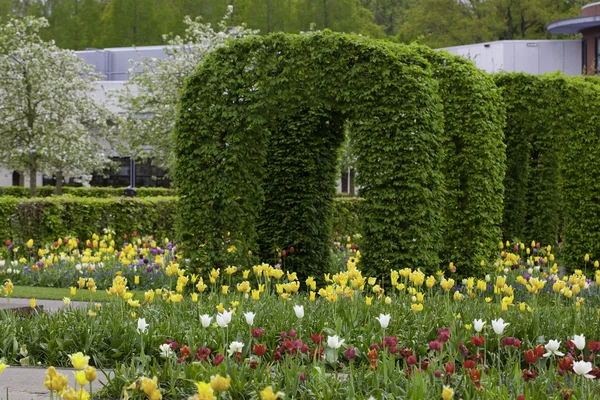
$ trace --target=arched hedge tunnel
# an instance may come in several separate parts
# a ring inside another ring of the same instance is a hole
[[[503,142],[504,107],[492,79],[469,62],[458,57],[414,45],[406,46],[325,31],[299,35],[275,34],[236,40],[213,52],[188,79],[182,94],[175,139],[178,163],[174,175],[181,197],[178,233],[194,264],[207,266],[250,265],[263,259],[274,261],[278,249],[295,249],[286,267],[302,276],[322,276],[330,259],[330,215],[337,174],[338,151],[343,140],[345,127],[349,122],[358,153],[357,166],[363,224],[362,269],[375,274],[407,266],[432,271],[451,261],[465,273],[473,273],[497,243],[502,207],[505,150]]]

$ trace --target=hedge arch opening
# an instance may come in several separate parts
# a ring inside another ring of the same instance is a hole
[[[448,194],[443,167],[447,153],[444,136],[444,112],[439,82],[431,65],[436,58],[426,50],[324,31],[301,35],[276,34],[234,41],[212,53],[188,79],[182,94],[175,139],[178,160],[174,175],[180,194],[178,234],[194,264],[211,268],[228,265],[253,265],[261,260],[278,261],[280,249],[288,250],[285,268],[298,272],[299,276],[320,276],[329,269],[331,234],[329,220],[335,188],[338,152],[343,139],[345,124],[351,123],[357,149],[357,182],[360,187],[363,237],[361,269],[376,275],[392,268],[409,267],[434,271],[439,268],[448,216],[445,208]],[[484,224],[497,226],[500,216],[492,215]],[[491,116],[480,112],[479,118],[489,120]],[[470,70],[476,80],[482,76]],[[489,140],[482,145],[489,150]]]

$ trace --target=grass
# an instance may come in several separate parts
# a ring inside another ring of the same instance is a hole
[[[11,298],[33,298],[41,300],[61,300],[66,297],[70,297],[70,290],[66,288],[38,287],[24,286],[15,285]],[[100,302],[109,301],[110,297],[104,290],[97,290],[92,296],[89,291],[77,289],[76,296],[72,297],[71,300],[76,301],[90,301],[90,297],[94,302]],[[131,290],[130,292],[134,294],[133,299],[144,300],[144,291]]]

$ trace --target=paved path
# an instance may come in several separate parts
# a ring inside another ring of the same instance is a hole
[[[49,392],[43,384],[45,379],[47,368],[39,367],[20,367],[12,366],[5,369],[0,375],[0,400],[49,400]],[[62,300],[37,300],[37,306],[43,306],[44,311],[56,311],[65,306]],[[10,307],[30,307],[29,299],[21,298],[10,298]],[[56,370],[68,377],[71,388],[75,384],[74,369],[60,368]],[[97,381],[94,382],[93,387],[94,391],[102,387],[102,383],[107,381],[106,377],[99,369],[97,372]],[[90,303],[86,302],[72,301],[69,307],[86,307]],[[0,309],[7,307],[7,299],[3,297],[0,300]]]
[[[39,306],[43,306],[44,311],[56,311],[61,308],[65,307],[65,306],[62,300],[36,300],[36,304]],[[30,307],[30,299],[22,298],[10,298],[10,307]],[[88,305],[88,302],[72,301],[70,304],[71,307],[84,307]],[[5,308],[8,303],[8,299],[4,297],[0,297],[0,309]]]
[[[0,400],[47,400],[49,399],[49,392],[43,384],[45,379],[47,368],[37,367],[8,367],[0,375]],[[102,383],[108,382],[106,376],[99,370],[97,370],[97,379],[93,384],[93,388],[94,392],[102,387]],[[57,371],[67,376],[71,387],[75,385],[74,369],[57,368]],[[8,390],[8,399],[7,398],[7,388]]]

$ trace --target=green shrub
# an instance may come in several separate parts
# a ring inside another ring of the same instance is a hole
[[[441,169],[444,175],[445,191],[445,205],[441,260],[446,264],[453,262],[459,274],[477,276],[483,274],[479,269],[481,260],[493,258],[498,241],[501,237],[500,223],[502,219],[506,149],[504,142],[505,109],[501,95],[490,75],[480,70],[468,59],[445,52],[416,47],[432,65],[434,77],[439,81],[439,87],[444,109],[444,158]]]
[[[561,107],[555,116],[561,116],[552,123],[564,121],[566,127],[557,138],[561,145],[562,155],[560,164],[561,184],[560,189],[563,211],[560,215],[564,217],[564,246],[561,259],[568,265],[579,267],[584,266],[583,255],[589,254],[592,262],[600,259],[600,163],[600,119],[598,115],[600,104],[600,85],[598,80],[580,77],[573,77],[568,80],[568,91],[561,93],[560,100]]]
[[[344,197],[336,197],[333,204],[333,208],[332,225],[333,231],[343,235],[344,234],[354,235],[354,234],[362,232],[361,224],[360,203],[360,198]]]
[[[103,198],[123,196],[125,188],[101,187],[93,187],[89,188],[81,187],[75,187],[63,186],[62,191],[63,195],[68,195],[78,197],[88,197]],[[150,197],[171,196],[175,195],[175,191],[167,188],[153,187],[141,187],[135,188],[137,197]],[[17,186],[10,186],[6,187],[0,187],[0,196],[29,197],[29,188]],[[37,189],[37,197],[49,197],[54,195],[55,191],[55,187],[51,186],[44,186]]]
[[[179,233],[193,260],[207,260],[212,265],[224,265],[232,261],[253,262],[245,257],[249,250],[268,258],[278,248],[295,247],[294,268],[303,276],[312,274],[319,276],[328,269],[332,206],[336,173],[335,165],[346,119],[354,123],[352,131],[359,149],[357,182],[361,187],[361,209],[364,238],[363,268],[366,273],[383,271],[390,266],[411,266],[433,270],[439,268],[439,257],[443,178],[439,168],[442,157],[442,111],[437,82],[432,76],[428,62],[411,48],[327,31],[297,36],[278,34],[233,41],[213,52],[188,80],[183,91],[175,138],[178,159],[174,176],[181,195]]]
[[[0,236],[2,240],[10,239],[17,243],[23,243],[30,239],[44,243],[53,241],[65,235],[86,239],[94,233],[101,233],[105,228],[109,228],[120,234],[129,234],[136,231],[142,234],[154,234],[158,237],[173,237],[177,201],[177,197],[117,198],[96,199],[92,198],[64,197],[21,199],[3,195],[0,199]]]
[[[565,103],[566,99],[572,99],[570,78],[563,74],[530,75],[522,73],[495,74],[495,81],[500,88],[507,110],[507,125],[505,129],[505,141],[507,149],[507,173],[504,181],[505,193],[503,223],[503,232],[505,239],[512,241],[517,239],[523,241],[536,240],[546,243],[557,243],[563,212],[559,187],[559,165],[562,152],[560,146],[561,140],[572,128],[572,117],[565,113],[572,106]]]

